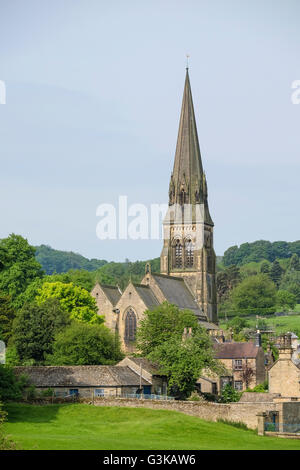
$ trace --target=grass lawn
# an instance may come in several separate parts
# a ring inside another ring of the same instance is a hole
[[[70,450],[124,450],[153,449],[157,450],[236,449],[300,449],[300,440],[293,440],[258,436],[254,431],[240,429],[226,424],[209,422],[174,411],[110,407],[99,407],[82,404],[73,404],[38,406],[14,403],[5,405],[8,412],[8,422],[4,425],[7,432],[20,448],[24,449],[57,450],[65,449]]]

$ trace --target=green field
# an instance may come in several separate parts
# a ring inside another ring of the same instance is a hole
[[[8,421],[5,425],[6,431],[21,449],[60,450],[64,449],[73,450],[126,450],[153,449],[157,450],[236,449],[300,449],[300,441],[279,438],[263,437],[258,436],[254,431],[240,429],[227,424],[209,422],[174,411],[164,411],[145,409],[106,407],[99,407],[83,404],[38,406],[21,404],[9,404],[5,406],[9,414]]]
[[[275,316],[271,316],[262,317],[267,325],[274,328],[276,334],[284,333],[290,331],[295,333],[300,336],[300,315]],[[256,322],[256,318],[254,317],[252,318],[247,318],[250,327],[255,327]],[[226,322],[221,322],[220,325],[221,329],[226,327]]]

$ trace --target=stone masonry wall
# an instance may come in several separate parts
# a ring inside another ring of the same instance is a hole
[[[153,409],[178,411],[192,416],[196,416],[205,420],[214,421],[220,419],[237,422],[243,422],[250,428],[255,429],[257,426],[257,413],[265,411],[277,411],[278,404],[272,402],[266,403],[238,403],[219,404],[208,402],[171,401],[155,400],[147,400],[116,398],[98,398],[94,401],[96,406],[114,406],[139,408],[141,407]]]

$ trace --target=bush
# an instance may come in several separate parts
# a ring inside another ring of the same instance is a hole
[[[263,383],[257,385],[251,389],[246,389],[246,392],[267,393],[268,391],[268,383],[266,379]]]
[[[22,398],[23,392],[28,382],[27,378],[24,375],[17,379],[11,367],[4,365],[0,365],[0,398],[2,401],[13,400],[18,400]]]
[[[227,384],[223,389],[221,393],[220,400],[220,402],[225,403],[233,402],[237,402],[239,401],[242,394],[242,392],[239,392],[234,389],[230,384]]]
[[[190,401],[204,402],[206,401],[203,395],[201,395],[195,391],[193,392],[192,392],[190,396],[187,400]]]
[[[0,402],[0,450],[15,450],[16,447],[14,441],[10,440],[8,436],[6,436],[3,429],[3,425],[6,419],[7,413],[2,409],[2,405]]]

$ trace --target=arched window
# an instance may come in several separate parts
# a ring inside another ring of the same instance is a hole
[[[183,267],[183,262],[182,257],[183,253],[181,241],[178,238],[175,242],[175,244],[173,250],[174,255],[173,258],[173,267],[179,269]]]
[[[185,267],[192,267],[194,263],[194,244],[193,244],[191,239],[188,239],[185,243]]]
[[[125,342],[134,342],[136,338],[136,328],[137,324],[136,320],[136,316],[133,310],[131,308],[127,311],[125,319]]]

